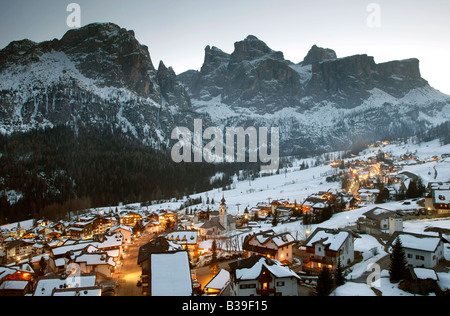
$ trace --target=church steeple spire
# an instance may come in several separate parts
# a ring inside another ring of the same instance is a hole
[[[224,197],[225,196],[223,196],[219,210],[219,221],[222,226],[227,230],[228,230],[228,217],[226,203],[225,203],[226,201]]]

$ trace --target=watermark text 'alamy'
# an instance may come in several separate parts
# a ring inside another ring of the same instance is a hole
[[[203,132],[203,123],[201,119],[196,119],[194,122],[194,129],[193,134],[187,127],[177,127],[173,129],[171,139],[179,141],[172,147],[171,156],[175,163],[188,162],[194,162],[221,163],[246,162],[246,149],[248,149],[248,162],[254,163],[258,162],[258,157],[261,164],[261,172],[266,173],[272,173],[277,171],[279,167],[279,127],[271,127],[270,138],[269,142],[268,127],[249,127],[245,129],[242,127],[225,127],[225,133],[218,127],[208,127]],[[203,146],[203,140],[210,142]],[[248,147],[245,141],[248,139]],[[270,146],[270,154],[268,151]]]

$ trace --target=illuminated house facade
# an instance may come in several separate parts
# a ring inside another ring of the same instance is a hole
[[[340,261],[342,267],[348,266],[350,264],[355,261],[354,250],[354,239],[359,237],[359,236],[349,231],[334,229],[317,228],[314,232],[305,242],[305,246],[308,257],[303,260],[304,265],[302,269],[312,272],[319,272],[326,266],[331,272],[336,268],[339,261]]]
[[[230,264],[230,296],[298,296],[298,291],[297,283],[300,277],[287,266],[281,264],[279,261],[268,258],[264,256],[257,255],[246,259],[239,260]]]
[[[267,231],[261,232],[250,236],[245,239],[242,247],[245,252],[247,258],[256,255],[261,255],[270,258],[274,259],[287,264],[291,264],[293,256],[292,253],[292,249],[293,245],[296,241],[294,237],[288,232],[280,234],[276,234],[272,229]]]

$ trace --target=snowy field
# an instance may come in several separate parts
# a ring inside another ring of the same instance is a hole
[[[294,167],[281,170],[279,175],[274,175],[255,179],[254,181],[237,181],[237,177],[232,185],[232,189],[224,191],[217,189],[192,195],[192,198],[202,197],[203,201],[214,198],[216,205],[210,208],[217,208],[223,196],[225,197],[229,215],[238,215],[238,209],[241,215],[246,207],[250,208],[256,206],[260,202],[267,202],[271,200],[280,200],[284,199],[300,203],[310,195],[322,191],[340,191],[340,182],[326,183],[326,177],[336,170],[328,165],[310,168],[305,170],[298,170],[303,160],[299,160],[294,163]],[[427,143],[417,144],[388,145],[383,147],[383,151],[397,157],[409,153],[414,153],[418,158],[423,160],[444,154],[450,154],[450,145],[440,146],[439,141],[435,140]],[[420,176],[426,186],[429,182],[450,181],[450,158],[437,161],[432,161],[422,164],[404,166],[402,171],[410,171]],[[182,201],[153,205],[150,209],[167,209],[178,210]],[[360,159],[365,159],[376,156],[378,149],[370,148],[361,153]],[[315,159],[304,159],[310,166]],[[435,180],[435,169],[438,174]]]

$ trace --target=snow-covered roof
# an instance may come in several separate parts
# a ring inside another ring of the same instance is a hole
[[[435,252],[440,243],[441,243],[442,239],[441,237],[425,235],[409,233],[401,232],[396,232],[391,238],[387,245],[389,246],[393,246],[399,237],[403,247],[404,248],[424,251],[431,252]]]
[[[53,292],[52,296],[57,296],[59,297],[63,296],[68,297],[73,297],[77,296],[81,297],[96,296],[101,296],[102,292],[102,287],[98,286],[93,286],[95,287],[88,287],[69,289],[55,289]]]
[[[285,278],[294,277],[299,279],[300,277],[288,267],[283,265],[277,260],[267,258],[263,256],[255,256],[241,261],[234,264],[236,280],[254,280],[258,278],[262,272],[262,269],[265,268],[273,275],[277,278]]]
[[[450,190],[434,190],[433,195],[434,201],[432,201],[436,204],[450,204]]]
[[[376,207],[363,214],[363,215],[370,219],[381,220],[386,219],[390,217],[396,217],[399,215],[394,211],[378,207]]]
[[[433,280],[438,281],[439,279],[436,273],[433,269],[421,268],[413,268],[414,273],[418,279],[424,280],[429,279]]]
[[[77,263],[82,263],[82,262],[89,266],[96,265],[107,265],[114,266],[116,265],[113,258],[108,256],[106,253],[86,253],[77,257],[75,261]]]
[[[181,251],[173,253],[151,254],[151,296],[192,296],[192,286],[191,273],[189,263],[188,253],[185,251]]]
[[[450,273],[445,272],[443,273],[438,273],[439,281],[438,280],[438,285],[442,291],[445,291],[450,290]]]
[[[68,288],[70,285],[73,289],[73,283],[69,279],[51,278],[42,279],[37,283],[35,291],[33,296],[51,296],[54,289],[61,289]],[[78,287],[91,287],[95,286],[96,280],[96,275],[83,275],[75,278],[76,282],[80,282]]]
[[[6,267],[0,267],[0,280],[4,278],[9,275],[12,275],[17,272],[17,269]]]
[[[267,230],[269,231],[264,231],[251,236],[252,239],[252,237],[262,246],[269,243],[269,242],[273,242],[274,243],[276,247],[280,248],[292,243],[295,242],[295,238],[288,232],[283,233],[281,234],[277,234],[272,230]]]
[[[120,224],[121,225],[117,225],[111,228],[110,229],[109,231],[113,232],[123,230],[131,232],[133,231],[133,228],[131,227]]]
[[[221,290],[225,288],[230,281],[230,274],[227,270],[221,269],[219,273],[205,286],[205,289]]]
[[[88,247],[91,246],[95,247],[99,249],[111,249],[119,247],[123,244],[123,235],[119,232],[118,232],[110,236],[108,235],[104,235],[105,239],[101,242],[90,240],[77,243],[73,244],[65,245],[58,247],[54,248],[51,250],[54,256],[60,256],[65,254],[71,251],[79,251]]]
[[[0,284],[0,290],[24,290],[28,284],[29,283],[28,281],[12,280],[6,280]]]
[[[338,251],[343,245],[347,238],[351,236],[350,232],[338,230],[332,230],[328,229],[318,228],[308,239],[306,242],[306,247],[313,247],[317,243],[321,243],[325,246],[328,246],[328,249],[332,251]]]
[[[15,230],[18,226],[23,229],[29,230],[33,228],[34,226],[34,220],[32,219],[28,220],[13,223],[0,226],[0,230],[7,231]]]

